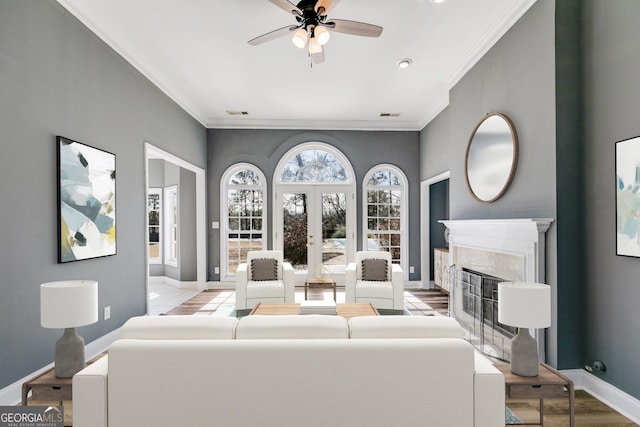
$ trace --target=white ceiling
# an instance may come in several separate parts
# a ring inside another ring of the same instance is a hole
[[[428,0],[341,0],[331,12],[329,18],[353,20],[379,25],[385,28],[379,39],[334,33],[325,48],[325,62],[311,67],[306,50],[296,49],[287,35],[259,46],[250,46],[246,41],[270,31],[296,22],[294,17],[265,0],[57,0],[204,126],[211,128],[288,128],[307,129],[420,130],[447,105],[449,90],[464,74],[537,0],[448,0],[440,5]],[[409,57],[414,62],[408,69],[398,69],[397,60]],[[249,115],[231,116],[227,111],[246,111]],[[397,117],[380,117],[380,113],[399,113]]]

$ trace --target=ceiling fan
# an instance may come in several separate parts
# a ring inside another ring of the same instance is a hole
[[[294,15],[297,24],[283,27],[257,37],[248,41],[250,45],[256,46],[288,34],[294,33],[292,40],[296,47],[303,48],[308,44],[308,50],[312,64],[324,62],[324,46],[329,40],[331,31],[354,35],[370,37],[378,37],[382,32],[383,28],[376,25],[354,21],[337,19],[328,20],[327,15],[341,0],[302,0],[296,5],[287,0],[267,0],[276,6]]]

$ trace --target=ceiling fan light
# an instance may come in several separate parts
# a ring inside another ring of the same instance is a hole
[[[306,44],[307,38],[307,31],[303,28],[299,28],[294,34],[292,41],[295,46],[299,48],[304,48]]]
[[[316,26],[314,29],[314,35],[319,45],[323,45],[327,43],[329,41],[330,37],[330,33],[325,27],[321,26]]]
[[[316,38],[317,37],[311,37],[309,41],[309,54],[314,55],[322,52],[322,47],[318,42]]]

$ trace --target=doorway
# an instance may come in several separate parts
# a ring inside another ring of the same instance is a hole
[[[340,285],[344,284],[344,277],[347,263],[355,258],[355,234],[356,214],[354,174],[346,157],[332,146],[320,143],[306,143],[298,146],[283,156],[275,172],[274,181],[274,249],[283,250],[284,259],[292,264],[296,273],[296,286],[302,286],[307,278],[320,277],[331,277]]]
[[[348,239],[349,232],[353,236],[353,228],[347,219],[349,213],[353,208],[348,188],[329,186],[280,186],[275,201],[281,212],[278,225],[282,239],[282,248],[285,260],[291,263],[296,271],[297,285],[302,285],[305,278],[328,276],[336,279],[343,278],[353,239]]]
[[[441,233],[444,240],[444,234],[442,228],[437,231],[432,227],[432,223],[435,223],[435,227],[444,226],[436,221],[443,219],[448,219],[449,213],[448,207],[449,203],[449,192],[448,183],[451,172],[447,171],[421,182],[421,253],[423,254],[421,262],[422,280],[422,288],[426,289],[430,289],[434,288],[433,275],[433,259],[434,237],[435,233]],[[442,212],[437,209],[432,209],[432,205],[439,206],[446,211],[446,218],[442,217]],[[444,191],[431,191],[434,184],[438,188]],[[438,200],[432,200],[432,197],[438,197]],[[433,213],[434,210],[439,212]]]
[[[188,251],[184,251],[183,256],[189,258],[189,262],[195,264],[195,280],[190,281],[186,287],[201,291],[207,288],[206,241],[206,213],[205,173],[204,169],[200,168],[150,144],[145,142],[145,172],[146,192],[145,199],[149,204],[149,195],[154,192],[150,188],[149,170],[150,161],[157,160],[162,160],[184,171],[189,180],[193,180],[193,199],[189,204],[193,213],[193,222],[190,226],[194,229],[190,234],[194,235],[195,245]],[[155,253],[148,249],[146,254],[147,260],[147,312],[150,313],[150,293],[149,289],[150,255]],[[154,236],[149,219],[150,215],[146,215],[145,225],[149,231],[146,235],[146,247],[149,248]]]

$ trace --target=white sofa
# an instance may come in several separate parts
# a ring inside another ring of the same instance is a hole
[[[406,317],[352,318],[350,322],[335,316],[249,316],[238,321],[208,316],[193,316],[188,320],[173,316],[144,319],[153,332],[147,335],[142,324],[123,326],[123,336],[129,337],[115,342],[106,356],[73,377],[74,427],[121,426],[304,426],[474,426],[481,427],[504,426],[504,379],[501,373],[459,336],[461,332],[454,319],[427,317]],[[200,329],[215,328],[214,339],[204,337],[181,339],[180,331],[188,335],[194,318],[203,319]],[[156,319],[165,324],[159,329],[153,324]],[[167,330],[168,339],[158,331]],[[230,333],[234,338],[219,338]]]

